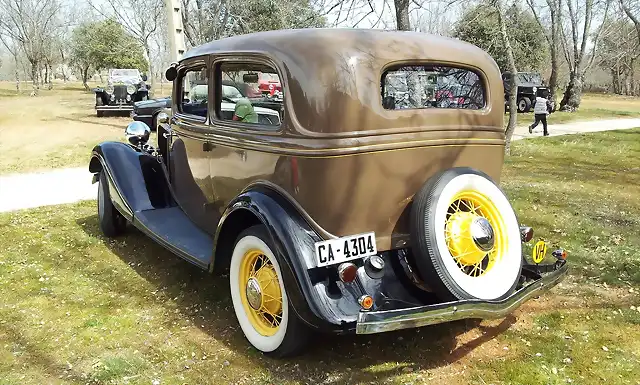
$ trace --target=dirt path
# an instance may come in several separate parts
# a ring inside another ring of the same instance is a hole
[[[35,207],[75,202],[83,200],[91,200],[96,198],[97,190],[97,184],[91,184],[92,176],[86,167],[78,167],[45,172],[4,175],[0,176],[0,212],[4,212]],[[551,136],[565,135],[640,127],[640,119],[614,119],[551,125],[549,125],[549,131]],[[541,126],[536,129],[533,134],[529,134],[526,126],[516,128],[513,140],[518,140],[541,135]]]

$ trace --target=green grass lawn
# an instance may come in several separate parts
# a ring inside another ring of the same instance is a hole
[[[467,321],[371,336],[321,336],[305,356],[280,362],[262,356],[245,341],[235,319],[228,291],[228,277],[211,276],[177,258],[134,230],[115,240],[103,239],[98,229],[95,201],[0,214],[0,376],[0,384],[152,384],[153,380],[163,384],[483,384],[638,384],[640,372],[640,129],[593,134],[523,140],[513,144],[512,155],[507,160],[501,183],[523,223],[534,226],[537,236],[570,250],[571,276],[548,295],[531,301],[505,320],[477,322]]]

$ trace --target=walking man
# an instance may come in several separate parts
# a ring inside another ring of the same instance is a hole
[[[549,95],[549,91],[545,89],[541,91],[541,95],[537,97],[535,103],[534,108],[534,112],[535,120],[533,124],[529,126],[529,133],[531,134],[534,128],[541,122],[543,126],[543,136],[549,136],[547,125],[547,115],[551,112],[552,108],[551,102],[548,99]]]

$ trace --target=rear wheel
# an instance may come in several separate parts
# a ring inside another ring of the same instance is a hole
[[[265,227],[260,224],[243,231],[237,239],[230,262],[230,289],[235,312],[244,335],[253,346],[264,353],[277,357],[281,357],[293,355],[299,352],[306,346],[310,332],[291,308],[283,281],[279,262],[273,251],[269,235]]]
[[[108,182],[105,172],[101,171],[100,173],[97,199],[98,205],[98,216],[100,229],[106,237],[114,237],[123,233],[126,229],[126,220],[115,207],[111,201]]]
[[[519,227],[515,214],[505,195],[493,181],[485,174],[469,168],[453,168],[431,178],[414,198],[411,214],[411,227],[416,267],[427,284],[444,300],[469,299],[498,300],[512,293],[518,282],[522,266],[522,254]]]

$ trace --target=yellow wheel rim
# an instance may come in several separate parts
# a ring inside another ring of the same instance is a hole
[[[476,191],[463,191],[454,196],[447,212],[445,226],[445,239],[448,249],[461,271],[472,277],[479,277],[490,271],[493,267],[507,252],[507,237],[505,232],[506,228],[504,221],[498,209],[488,197]],[[474,236],[479,222],[490,225],[492,233],[492,242],[479,243],[478,238]]]
[[[265,253],[259,250],[254,249],[246,252],[242,259],[239,272],[239,287],[242,304],[249,320],[254,329],[260,334],[264,336],[273,336],[277,332],[282,321],[282,295],[276,269]]]

